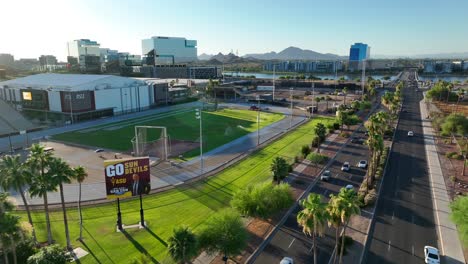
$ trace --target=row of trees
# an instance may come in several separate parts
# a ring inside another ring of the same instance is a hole
[[[7,155],[0,160],[0,186],[5,190],[11,189],[17,192],[21,195],[24,206],[26,210],[29,223],[32,228],[32,237],[35,243],[37,243],[37,238],[35,233],[33,220],[31,216],[31,212],[26,197],[26,192],[27,188],[30,196],[43,198],[44,202],[44,210],[46,219],[47,233],[47,240],[48,244],[53,244],[53,239],[51,229],[48,204],[49,204],[47,193],[52,192],[60,191],[61,200],[67,245],[67,249],[72,249],[68,227],[67,213],[66,213],[63,184],[70,183],[73,179],[79,182],[79,205],[80,227],[80,235],[79,239],[82,239],[81,191],[81,184],[87,176],[86,170],[80,166],[73,168],[66,162],[59,158],[55,157],[49,152],[45,151],[44,146],[36,144],[31,147],[30,152],[26,161],[22,162],[20,155],[13,156]]]
[[[342,188],[337,195],[330,195],[330,199],[328,203],[323,202],[321,194],[310,193],[308,197],[300,202],[303,209],[297,215],[297,223],[302,226],[304,234],[312,236],[313,242],[313,247],[314,263],[317,263],[317,244],[316,242],[317,236],[321,236],[325,233],[326,224],[331,227],[335,228],[335,253],[333,256],[333,263],[336,263],[338,254],[339,254],[339,263],[341,264],[344,250],[345,238],[346,229],[348,225],[352,215],[356,215],[360,213],[360,203],[356,192],[352,189]],[[340,230],[342,234],[341,237],[341,246],[339,241],[340,235]]]
[[[454,83],[449,82],[441,80],[439,80],[426,94],[427,98],[438,101],[443,101],[447,102],[451,101],[453,102],[457,102],[457,106],[462,98],[463,98],[465,91],[464,89],[460,88],[455,92],[454,91],[454,87],[455,87]]]

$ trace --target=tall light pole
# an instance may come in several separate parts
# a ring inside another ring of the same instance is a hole
[[[195,109],[195,115],[196,119],[199,119],[200,138],[200,175],[202,175],[204,170],[203,153],[203,144],[202,125],[202,109],[197,109],[199,108]]]
[[[363,98],[365,87],[365,73],[366,63],[366,59],[363,59],[362,72],[361,81],[362,91],[361,98]]]
[[[293,94],[293,88],[290,88],[290,125],[289,129],[293,128],[292,127],[292,123],[293,111],[293,97],[292,92]]]
[[[274,62],[273,67],[273,82],[272,80],[273,84],[273,94],[272,99],[274,103],[275,99],[275,71],[276,65]]]
[[[257,105],[258,109],[257,110],[257,146],[261,145],[260,144],[260,126],[259,128],[260,124],[260,97],[258,94],[256,97],[257,101]]]
[[[315,92],[315,84],[312,80],[312,105],[311,114],[311,118],[313,117],[314,109]],[[317,104],[317,108],[318,110],[318,106]]]

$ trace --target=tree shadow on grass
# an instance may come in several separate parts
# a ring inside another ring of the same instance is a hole
[[[149,227],[145,227],[145,228],[148,232],[149,233],[155,238],[162,244],[166,247],[169,245],[165,242],[165,241],[152,231]]]
[[[106,252],[99,244],[98,241],[96,241],[89,231],[87,229],[84,225],[83,228],[86,232],[88,235],[94,242],[105,255],[107,258],[111,263],[115,263]],[[82,241],[82,244],[91,252],[90,248]],[[96,257],[95,255],[91,253],[98,262],[101,263]]]
[[[135,248],[143,254],[148,256],[151,260],[154,263],[159,264],[159,263],[155,258],[151,256],[147,250],[139,243],[134,239],[133,238],[127,231],[123,230],[122,229],[121,233],[124,234],[127,239],[133,244]]]
[[[94,258],[96,262],[100,264],[102,263],[96,256],[93,252],[88,246],[85,242],[84,240],[80,240],[81,244],[85,247],[87,252],[89,252],[90,255]],[[76,261],[76,263],[81,263],[78,258]]]

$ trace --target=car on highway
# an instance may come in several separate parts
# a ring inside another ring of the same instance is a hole
[[[413,137],[414,136],[414,132],[412,131],[408,131],[408,135],[407,133],[408,137]]]
[[[292,258],[288,257],[284,257],[280,262],[280,264],[294,264],[294,260]]]
[[[328,181],[331,176],[331,172],[329,170],[325,170],[320,177],[321,180],[324,181]]]
[[[357,167],[366,169],[368,165],[367,161],[365,160],[360,160],[357,165]]]
[[[342,171],[349,171],[350,170],[350,166],[349,162],[344,162],[341,168]]]
[[[98,153],[105,151],[102,149],[97,149],[93,152]]]
[[[252,105],[251,107],[250,105],[250,110],[257,111],[260,109],[256,106],[254,105]]]
[[[439,251],[437,248],[429,246],[425,246],[424,249],[425,264],[439,264],[440,262],[440,258]]]

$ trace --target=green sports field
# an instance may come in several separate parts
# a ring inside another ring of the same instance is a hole
[[[71,132],[55,135],[52,139],[95,147],[130,152],[132,148],[131,140],[135,134],[134,128],[136,125],[149,126],[162,126],[167,127],[167,132],[171,140],[180,140],[198,142],[199,138],[199,120],[195,119],[195,111],[193,110],[178,110],[173,112],[165,113],[108,124]],[[256,131],[257,127],[256,118],[257,120],[257,111],[229,109],[225,109],[211,112],[203,112],[203,131],[204,151],[206,152],[247,134]],[[261,112],[260,128],[269,125],[282,119],[285,115],[273,113],[267,113]],[[191,158],[199,154],[198,148],[184,153],[184,158]]]
[[[89,252],[89,255],[80,260],[81,263],[127,263],[143,254],[149,254],[153,259],[154,263],[173,263],[167,255],[167,241],[174,227],[181,225],[187,225],[196,231],[210,215],[219,210],[228,207],[233,193],[249,185],[272,180],[269,167],[273,158],[277,156],[283,156],[290,162],[299,154],[301,145],[309,144],[313,136],[313,128],[317,122],[328,123],[335,119],[320,117],[316,118],[289,133],[280,139],[257,151],[250,156],[207,180],[197,182],[192,185],[181,187],[162,193],[144,197],[145,216],[148,226],[147,230],[129,230],[125,233],[119,233],[115,232],[116,214],[116,203],[85,208],[83,212],[84,220],[84,242],[80,243],[74,239],[78,237],[79,229],[77,208],[68,209],[68,214],[73,247],[81,247]],[[125,200],[121,203],[122,215],[124,224],[136,224],[139,220],[139,200]],[[62,212],[56,211],[51,214],[53,234],[58,243],[65,246],[65,239]],[[33,216],[39,240],[45,242],[47,237],[44,212],[35,212]],[[27,220],[25,213],[21,213],[22,219]]]

